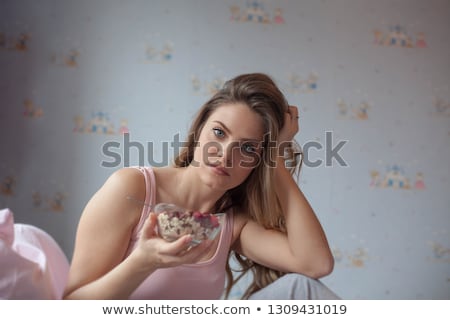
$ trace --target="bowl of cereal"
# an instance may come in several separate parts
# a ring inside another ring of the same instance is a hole
[[[188,211],[173,204],[161,203],[155,206],[153,211],[157,214],[157,228],[159,236],[168,241],[174,241],[184,235],[192,235],[192,244],[196,245],[200,243],[204,240],[212,240],[219,234],[224,220],[224,213],[207,213],[196,211]]]

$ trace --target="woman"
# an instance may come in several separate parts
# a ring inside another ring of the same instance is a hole
[[[191,127],[187,144],[175,160],[175,166],[160,168],[123,168],[115,172],[89,201],[80,219],[65,298],[75,299],[218,299],[223,295],[225,279],[228,272],[228,292],[234,282],[228,264],[230,253],[235,253],[245,270],[252,270],[254,280],[243,298],[271,299],[306,298],[338,298],[316,279],[329,274],[333,268],[333,259],[323,230],[314,212],[287,168],[285,155],[292,155],[291,142],[298,131],[298,109],[290,106],[276,85],[267,75],[257,73],[241,75],[231,80],[201,108]],[[191,237],[186,235],[171,243],[159,238],[155,230],[156,216],[151,210],[154,205],[162,202],[175,204],[186,209],[204,212],[226,212],[226,218],[220,236],[191,248]],[[263,290],[269,284],[276,289]],[[277,291],[283,295],[266,295]],[[295,292],[289,297],[283,296],[287,292]]]

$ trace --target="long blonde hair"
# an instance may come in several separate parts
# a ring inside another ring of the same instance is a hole
[[[175,160],[175,167],[187,167],[192,162],[197,140],[205,123],[213,111],[226,104],[243,103],[262,117],[265,132],[262,151],[261,160],[242,184],[226,192],[219,200],[214,208],[217,212],[227,210],[231,208],[236,208],[238,212],[245,212],[249,218],[254,220],[265,228],[274,229],[286,232],[284,217],[274,187],[274,171],[278,148],[273,143],[278,141],[278,133],[284,125],[285,114],[288,110],[289,106],[286,99],[274,82],[269,76],[261,73],[253,73],[240,75],[226,82],[222,88],[208,101],[201,107],[190,128],[185,146]],[[227,268],[227,280],[226,297],[228,297],[232,287],[248,271],[252,272],[253,280],[244,294],[242,298],[246,298],[254,292],[268,285],[280,277],[283,273],[258,264],[235,252],[230,251]],[[285,150],[285,158],[289,161],[292,172],[301,167],[297,156],[302,151],[296,150],[290,142]],[[230,263],[232,253],[242,268],[238,270],[232,270]],[[234,278],[233,271],[241,272],[239,276]]]

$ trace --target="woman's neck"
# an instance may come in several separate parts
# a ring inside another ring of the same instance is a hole
[[[170,202],[187,209],[188,210],[197,210],[203,212],[210,212],[216,203],[223,195],[225,191],[223,190],[216,190],[204,183],[198,173],[198,169],[194,167],[190,167],[179,168],[169,167],[156,170],[157,186],[157,202]]]

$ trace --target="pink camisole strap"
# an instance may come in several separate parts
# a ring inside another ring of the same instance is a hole
[[[213,256],[209,259],[195,264],[187,264],[176,267],[170,268],[159,269],[152,273],[131,295],[129,299],[157,299],[170,300],[181,299],[185,300],[194,299],[219,299],[223,294],[225,283],[225,270],[228,259],[228,255],[231,245],[233,225],[233,214],[231,210],[225,214],[225,222],[220,235],[217,249]],[[134,229],[127,254],[127,256],[135,249],[136,243],[143,225],[151,210],[150,206],[155,206],[155,195],[156,183],[154,173],[151,167],[136,167],[144,174],[146,187],[145,205],[142,212],[140,220]]]

